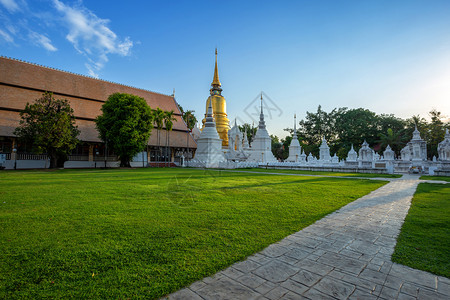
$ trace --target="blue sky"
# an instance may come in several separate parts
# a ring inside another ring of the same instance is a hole
[[[202,119],[213,75],[214,48],[219,50],[219,73],[230,119],[251,122],[258,94],[262,91],[274,102],[266,101],[269,114],[266,119],[269,132],[284,138],[283,128],[292,127],[294,112],[301,120],[307,111],[315,111],[320,103],[327,112],[336,107],[367,108],[378,113],[392,113],[404,119],[419,114],[424,118],[433,107],[450,117],[450,1],[425,0],[421,1],[300,1],[114,1],[92,0],[86,1],[50,0],[0,0],[0,54],[48,66],[167,94],[175,88],[177,101],[185,108],[195,110],[198,118]]]

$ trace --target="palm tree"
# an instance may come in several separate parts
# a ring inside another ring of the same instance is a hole
[[[154,122],[158,131],[157,132],[157,142],[159,149],[159,154],[158,161],[161,155],[160,135],[160,131],[163,127],[165,115],[165,112],[158,107],[156,110],[153,110]]]
[[[170,139],[170,131],[172,131],[173,125],[173,121],[177,121],[174,115],[174,111],[172,110],[170,111],[165,111],[163,121],[164,119],[165,128],[167,132],[166,137],[166,154],[168,154],[168,147]]]

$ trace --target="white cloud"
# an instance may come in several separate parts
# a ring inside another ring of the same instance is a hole
[[[20,10],[19,5],[13,0],[0,0],[0,3],[11,13],[13,13]]]
[[[6,32],[0,29],[0,37],[4,39],[5,41],[10,43],[14,43],[14,41],[13,37]]]
[[[108,54],[117,54],[122,56],[126,56],[130,55],[133,43],[128,36],[124,40],[120,41],[117,36],[108,26],[109,20],[99,18],[92,12],[86,8],[81,6],[73,7],[68,6],[58,0],[53,0],[54,6],[63,16],[63,21],[70,31],[65,38],[71,42],[78,52],[87,56],[88,60],[86,67],[91,76],[98,77],[97,72],[103,68],[108,59]]]
[[[28,35],[31,40],[38,45],[43,47],[47,50],[52,52],[57,51],[57,48],[52,45],[51,41],[47,36],[40,34],[36,32],[30,31],[29,35]]]

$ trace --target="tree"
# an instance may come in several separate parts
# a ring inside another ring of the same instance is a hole
[[[271,141],[271,150],[273,155],[278,159],[282,158],[283,150],[282,146],[284,146],[280,142],[278,137],[274,135],[270,135]]]
[[[32,104],[27,103],[25,109],[20,114],[21,119],[19,125],[14,132],[21,140],[32,145],[33,153],[40,154],[46,153],[50,159],[50,168],[61,167],[67,159],[67,155],[73,150],[78,142],[77,136],[80,132],[75,124],[74,110],[70,106],[68,100],[64,99],[55,99],[52,93],[46,92]]]
[[[161,156],[160,134],[161,131],[163,127],[165,114],[163,110],[158,107],[158,108],[152,111],[153,119],[154,119],[154,123],[157,129],[157,142],[159,149],[159,157],[160,155]],[[160,157],[158,159],[159,161]]]
[[[108,145],[119,157],[121,162],[120,167],[130,167],[130,161],[135,155],[144,150],[151,133],[153,121],[153,117],[151,109],[143,98],[134,95],[122,93],[114,93],[108,97],[108,99],[101,108],[102,114],[97,117],[95,121],[100,137],[103,141],[108,141]]]
[[[239,125],[238,127],[240,131],[247,135],[247,137],[249,144],[249,146],[252,142],[257,130],[257,129],[258,128],[253,125],[247,124],[249,123],[245,123],[241,126]]]
[[[428,126],[427,145],[427,153],[429,158],[432,159],[433,156],[438,156],[437,148],[439,143],[443,140],[445,135],[445,131],[444,124],[441,119],[442,118],[441,113],[435,109],[434,109],[428,113],[431,118],[431,122]]]
[[[166,153],[168,153],[168,147],[170,140],[170,131],[172,131],[173,125],[173,121],[177,121],[175,117],[174,116],[174,111],[172,110],[170,111],[165,111],[164,114],[164,119],[163,119],[167,133],[166,138]]]
[[[192,110],[190,110],[184,111],[183,107],[180,105],[178,105],[179,108],[182,114],[182,117],[183,119],[187,125],[187,127],[191,130],[194,128],[196,123],[197,123],[197,119],[193,113],[195,112]]]

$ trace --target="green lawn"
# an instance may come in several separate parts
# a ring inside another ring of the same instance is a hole
[[[248,169],[242,169],[242,171],[236,170],[236,172],[248,171],[257,172],[281,173],[299,174],[308,175],[336,176],[337,177],[355,177],[376,178],[399,178],[403,175],[395,174],[382,174],[360,173],[356,173],[334,172],[312,171],[297,170],[289,169],[282,169],[250,168]]]
[[[392,259],[395,262],[450,278],[450,186],[445,184],[420,183],[412,201],[411,207],[402,227]]]
[[[421,176],[420,179],[427,180],[434,180],[445,181],[450,182],[450,177],[444,176],[433,176],[423,175],[425,176]]]
[[[0,295],[2,299],[85,298],[158,298],[214,273],[313,223],[327,214],[385,184],[385,182],[355,179],[286,176],[179,169],[118,169],[106,170],[0,171]]]

